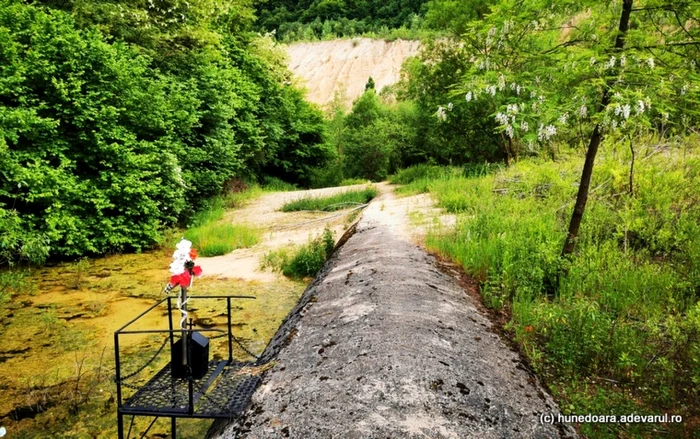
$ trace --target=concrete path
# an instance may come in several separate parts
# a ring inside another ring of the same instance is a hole
[[[476,309],[471,299],[453,278],[439,271],[432,256],[410,242],[403,198],[398,200],[388,191],[368,207],[355,232],[338,251],[306,291],[265,352],[265,359],[276,360],[276,365],[265,374],[263,383],[254,396],[252,406],[241,419],[229,425],[219,424],[212,429],[211,437],[224,438],[551,438],[577,437],[569,426],[541,424],[539,416],[559,413],[555,403],[522,364],[517,354],[509,349],[491,329],[491,322]]]

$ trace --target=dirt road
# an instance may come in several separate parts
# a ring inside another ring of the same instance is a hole
[[[479,312],[470,298],[454,279],[438,270],[433,257],[412,242],[406,209],[413,198],[396,199],[391,192],[386,192],[370,204],[358,224],[356,232],[337,252],[303,295],[299,303],[287,318],[264,354],[265,359],[277,362],[266,374],[249,410],[234,424],[216,426],[211,435],[218,438],[367,438],[371,437],[408,438],[565,438],[577,437],[569,426],[540,424],[540,415],[558,414],[557,406],[519,359],[492,330],[490,321]]]

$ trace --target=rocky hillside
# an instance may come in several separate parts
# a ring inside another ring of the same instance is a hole
[[[353,100],[361,95],[369,78],[373,77],[378,91],[387,86],[396,83],[400,78],[400,70],[403,63],[408,57],[416,55],[421,44],[417,41],[398,40],[389,42],[364,38],[355,39],[297,43],[287,46],[289,57],[289,69],[299,77],[308,89],[307,99],[322,106],[329,104],[337,93],[342,96],[347,108],[351,105]]]

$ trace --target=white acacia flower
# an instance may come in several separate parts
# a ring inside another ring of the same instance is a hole
[[[466,95],[466,102],[470,102],[473,98],[473,95],[471,91],[469,91]]]
[[[686,83],[681,89],[680,94],[682,95],[686,95],[688,90],[688,86]]]
[[[510,20],[506,20],[503,24],[503,31],[502,29],[503,34],[505,34],[509,33],[513,26],[513,22]]]
[[[538,130],[538,138],[541,142],[542,141],[548,140],[555,135],[556,135],[557,131],[555,127],[551,124],[545,127],[542,123],[540,126]]]
[[[651,57],[647,59],[647,63],[650,69],[654,69],[655,65],[655,63],[653,57]]]
[[[622,106],[622,112],[623,116],[625,119],[629,118],[631,110],[631,106],[628,104],[626,104]]]
[[[506,86],[505,82],[505,78],[503,74],[502,74],[499,76],[498,85],[499,90],[503,91],[504,90]]]
[[[507,125],[508,123],[508,117],[504,113],[498,112],[495,117],[496,121],[501,125]]]
[[[536,97],[536,93],[535,91],[531,91],[530,96],[531,99],[534,99]]]
[[[439,105],[437,112],[437,116],[438,120],[443,121],[443,122],[446,121],[447,117],[446,111],[445,111],[444,107],[440,106]]]
[[[527,122],[524,120],[523,120],[520,125],[520,129],[522,132],[526,132],[529,130],[529,126]]]
[[[565,125],[567,122],[569,115],[569,114],[570,113],[566,112],[563,114],[558,118],[558,122],[563,125]]]
[[[585,118],[587,115],[588,111],[586,105],[583,105],[579,108],[578,113],[581,118]]]
[[[605,64],[605,68],[608,69],[614,68],[616,60],[615,56],[611,56],[610,60]]]
[[[620,66],[625,67],[626,65],[626,57],[623,53],[620,58]]]
[[[507,113],[516,114],[519,112],[519,108],[518,104],[508,104],[507,107]]]
[[[596,64],[596,60],[595,57],[591,57],[590,60],[590,66],[592,66]]]
[[[511,125],[507,125],[505,129],[506,134],[510,139],[514,138],[514,130],[512,126]]]
[[[448,110],[451,111],[453,110],[454,106],[452,102],[451,101],[448,105]]]
[[[492,85],[486,87],[486,91],[493,96],[497,95],[496,94],[496,87]]]
[[[637,104],[635,107],[635,111],[637,115],[643,114],[646,108],[645,107],[645,102],[642,100],[638,100]]]
[[[521,90],[521,89],[520,85],[517,85],[516,88],[516,93],[519,97]]]

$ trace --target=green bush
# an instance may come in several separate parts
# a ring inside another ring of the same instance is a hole
[[[285,276],[294,278],[313,277],[322,268],[325,262],[332,253],[334,249],[335,243],[332,232],[327,228],[322,235],[312,240],[298,249],[295,253],[282,261],[281,269]]]
[[[375,187],[371,186],[367,188],[359,190],[350,190],[334,195],[326,197],[306,197],[284,204],[281,209],[283,212],[302,211],[328,211],[341,210],[348,207],[351,204],[366,204],[377,196],[378,192]]]
[[[202,209],[210,198],[219,196],[228,182],[244,177],[252,180],[268,171],[290,181],[308,181],[311,168],[322,166],[331,156],[325,141],[322,113],[304,100],[302,92],[285,84],[287,76],[283,57],[269,38],[257,37],[247,30],[251,20],[246,6],[205,11],[201,3],[177,9],[178,22],[139,2],[69,2],[57,9],[11,0],[0,5],[0,167],[0,210],[14,209],[23,238],[12,259],[26,258],[29,253],[47,256],[72,256],[148,248],[160,241],[163,230]]]

